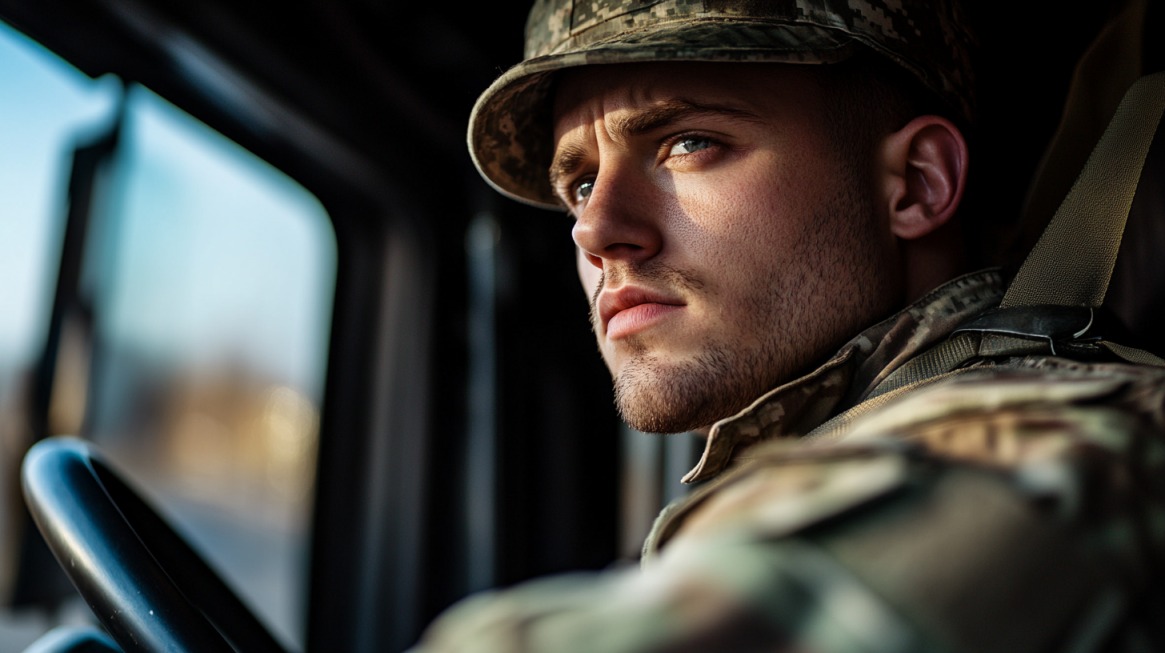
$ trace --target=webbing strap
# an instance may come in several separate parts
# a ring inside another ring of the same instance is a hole
[[[889,375],[865,396],[869,399],[914,384],[921,380],[940,375],[957,368],[970,359],[978,355],[980,338],[978,334],[965,333],[956,335],[908,361]]]
[[[1148,351],[1130,347],[1107,341],[1102,341],[1099,345],[1122,359],[1133,363],[1157,366],[1165,366],[1165,360]]]
[[[1165,76],[1165,72],[1142,77],[1129,89],[1070,191],[1021,267],[1001,303],[1002,307],[1049,305],[1099,307],[1103,302],[1116,260],[1128,215],[1146,157],[1165,107]]]

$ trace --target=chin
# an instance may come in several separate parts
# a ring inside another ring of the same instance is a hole
[[[706,430],[716,421],[734,414],[744,407],[741,402],[742,393],[730,391],[728,387],[702,373],[688,374],[675,370],[645,378],[644,371],[637,366],[619,373],[615,380],[615,403],[621,417],[631,428],[650,433],[675,433]],[[718,392],[710,393],[715,388]]]

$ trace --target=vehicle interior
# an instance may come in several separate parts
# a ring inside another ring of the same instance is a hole
[[[465,148],[465,123],[475,97],[520,57],[527,2],[435,4],[366,0],[303,0],[294,3],[152,0],[0,0],[0,264],[9,290],[0,297],[0,651],[68,651],[61,628],[110,629],[58,563],[24,501],[20,466],[38,442],[63,442],[64,458],[37,459],[45,492],[63,500],[82,495],[82,519],[99,513],[101,498],[122,499],[115,512],[136,516],[150,550],[126,555],[131,570],[85,558],[110,585],[172,581],[196,613],[231,613],[234,599],[254,613],[257,623],[219,627],[233,650],[381,652],[406,650],[439,612],[468,594],[552,573],[632,563],[656,512],[687,489],[678,482],[698,454],[699,438],[635,433],[618,422],[576,277],[569,218],[502,198],[477,176]],[[1014,7],[972,2],[967,20],[979,36],[979,123],[973,136],[975,237],[991,244],[999,265],[1015,266],[1052,214],[1129,82],[1164,65],[1159,0],[1070,3],[1033,0]],[[1161,350],[1163,275],[1151,264],[1164,239],[1161,184],[1142,182],[1142,194],[1113,281],[1110,318],[1132,344]],[[1151,152],[1145,173],[1160,181],[1165,165],[1159,144]],[[177,531],[153,524],[140,495]],[[166,568],[165,579],[133,562],[147,558]],[[250,644],[230,633],[270,631]]]

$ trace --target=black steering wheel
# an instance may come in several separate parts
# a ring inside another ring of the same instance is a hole
[[[28,452],[23,462],[22,477],[25,499],[39,529],[63,569],[108,633],[127,652],[268,652],[285,653],[284,648],[223,580],[100,456],[91,444],[72,437],[53,437],[37,443]]]

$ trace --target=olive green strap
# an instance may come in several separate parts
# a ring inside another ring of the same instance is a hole
[[[1147,351],[1107,341],[1103,341],[1098,344],[1116,356],[1126,361],[1139,364],[1158,366],[1165,366],[1165,360]]]
[[[1003,300],[1001,307],[1047,305],[1099,307],[1104,300],[1142,168],[1165,106],[1165,72],[1141,78],[1130,88],[1070,191],[1018,272]]]

